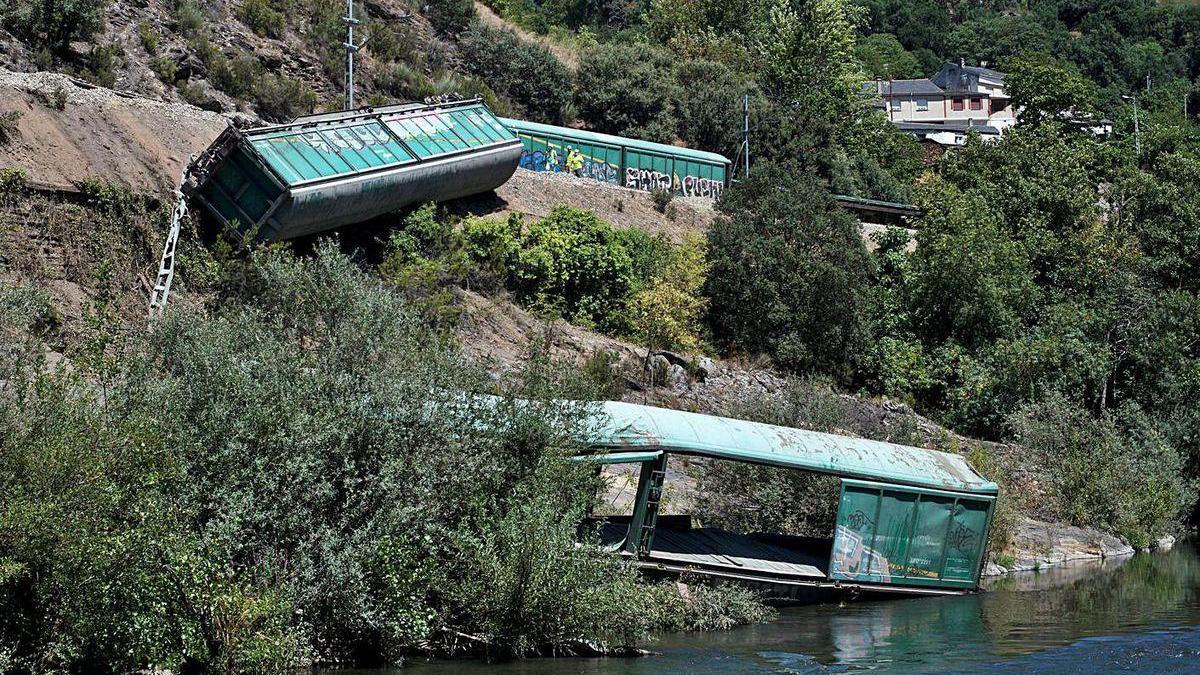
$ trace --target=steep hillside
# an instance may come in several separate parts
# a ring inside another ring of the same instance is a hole
[[[24,111],[14,141],[0,152],[0,168],[25,170],[36,185],[70,192],[10,189],[0,201],[0,236],[4,282],[38,285],[51,293],[59,322],[60,350],[68,353],[77,330],[96,302],[111,300],[128,321],[140,323],[166,222],[165,204],[182,160],[218,133],[225,119],[184,104],[166,104],[81,87],[59,76],[8,74],[0,82],[8,90],[7,104]],[[960,437],[896,402],[837,394],[823,385],[798,384],[763,364],[665,352],[647,354],[643,347],[559,321],[549,323],[518,307],[502,293],[489,297],[456,288],[452,301],[459,318],[455,326],[464,355],[501,379],[517,368],[536,343],[546,344],[557,359],[612,372],[612,397],[713,414],[730,414],[807,386],[804,395],[824,401],[824,426],[836,432],[967,453],[982,447],[994,463],[1011,473],[1008,497],[1021,514],[1015,524],[1009,563],[1027,567],[1078,557],[1108,555],[1125,549],[1116,539],[1095,530],[1064,529],[1038,520],[1055,516],[1046,507],[1041,476],[1018,449]],[[559,203],[593,210],[620,227],[637,227],[678,240],[687,232],[703,232],[714,215],[710,205],[694,200],[677,200],[661,212],[649,195],[553,175],[519,172],[513,181],[493,193],[448,205],[462,214],[497,215],[514,212],[542,215]],[[698,468],[684,460],[673,467],[673,509],[684,509],[693,500]],[[188,273],[204,273],[204,257],[191,239],[180,250],[184,270],[174,302],[190,303]],[[629,497],[628,477],[615,472],[610,507],[621,509]],[[88,180],[90,175],[147,194],[144,198]],[[42,153],[36,151],[41,137],[49,138]]]
[[[100,176],[136,191],[166,196],[177,184],[180,173],[192,155],[204,149],[229,123],[223,116],[184,104],[165,103],[134,95],[122,95],[59,74],[45,73],[17,73],[0,70],[0,113],[19,114],[11,140],[0,145],[0,167],[20,168],[34,186],[70,190],[87,177]]]

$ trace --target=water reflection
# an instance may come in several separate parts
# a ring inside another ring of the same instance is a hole
[[[1200,558],[1194,545],[1182,545],[1167,553],[1076,565],[996,580],[986,593],[971,596],[913,599],[789,608],[782,611],[777,622],[719,633],[665,635],[652,647],[662,655],[640,659],[540,660],[490,665],[468,662],[419,663],[405,672],[423,673],[474,670],[502,673],[614,672],[619,673],[774,672],[805,673],[868,669],[892,672],[1105,672],[1118,663],[1127,672],[1200,672]]]

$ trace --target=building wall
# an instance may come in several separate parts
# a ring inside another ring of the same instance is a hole
[[[889,119],[897,121],[939,121],[945,119],[945,101],[943,97],[928,97],[928,110],[924,111],[918,110],[918,97],[906,97],[894,97],[892,101],[900,100],[900,110],[891,107],[891,101],[885,109],[889,114]]]

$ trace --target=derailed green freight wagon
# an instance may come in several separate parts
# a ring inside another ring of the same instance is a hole
[[[519,166],[528,170],[566,173],[614,185],[646,191],[668,191],[680,196],[697,196],[717,198],[727,186],[730,176],[730,160],[719,154],[646,141],[501,117],[501,122],[520,137],[523,148]]]
[[[580,461],[641,464],[631,516],[600,520],[601,541],[637,560],[642,569],[658,573],[691,574],[744,582],[790,598],[822,594],[818,592],[963,593],[977,588],[998,487],[977,474],[961,456],[927,449],[618,402],[603,403],[603,423],[586,443],[594,454],[577,457]],[[688,455],[712,461],[736,461],[837,476],[842,480],[835,527],[828,538],[798,537],[766,532],[736,533],[696,524],[689,515],[658,516],[670,455]]]
[[[521,156],[521,142],[478,100],[436,105],[413,104],[308,116],[286,124],[240,131],[231,126],[194,162],[184,183],[184,193],[202,203],[219,221],[245,235],[271,240],[292,238],[368,220],[415,203],[447,200],[491,190],[509,180]]]

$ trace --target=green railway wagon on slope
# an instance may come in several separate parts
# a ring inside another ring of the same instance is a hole
[[[679,196],[697,196],[717,198],[728,185],[731,162],[724,156],[714,153],[575,129],[506,118],[499,120],[520,138],[523,150],[519,165],[527,170],[567,173],[614,185],[646,191],[668,191]]]
[[[619,402],[605,402],[594,435],[584,440],[591,453],[574,459],[602,464],[635,463],[641,465],[631,516],[598,519],[601,541],[637,561],[640,568],[652,573],[697,575],[746,583],[782,597],[804,598],[844,592],[949,594],[969,592],[977,588],[999,487],[976,473],[961,456],[928,449]],[[737,533],[696,524],[689,515],[658,516],[670,455],[701,457],[708,461],[734,461],[830,475],[840,478],[835,527],[828,537],[802,537],[766,532]]]
[[[435,105],[411,104],[307,116],[289,123],[241,131],[230,126],[192,165],[182,187],[185,194],[202,203],[220,222],[244,234],[267,240],[288,239],[368,220],[416,203],[447,200],[491,190],[505,183],[516,169],[523,149],[516,135],[499,122],[483,104],[475,100]]]

